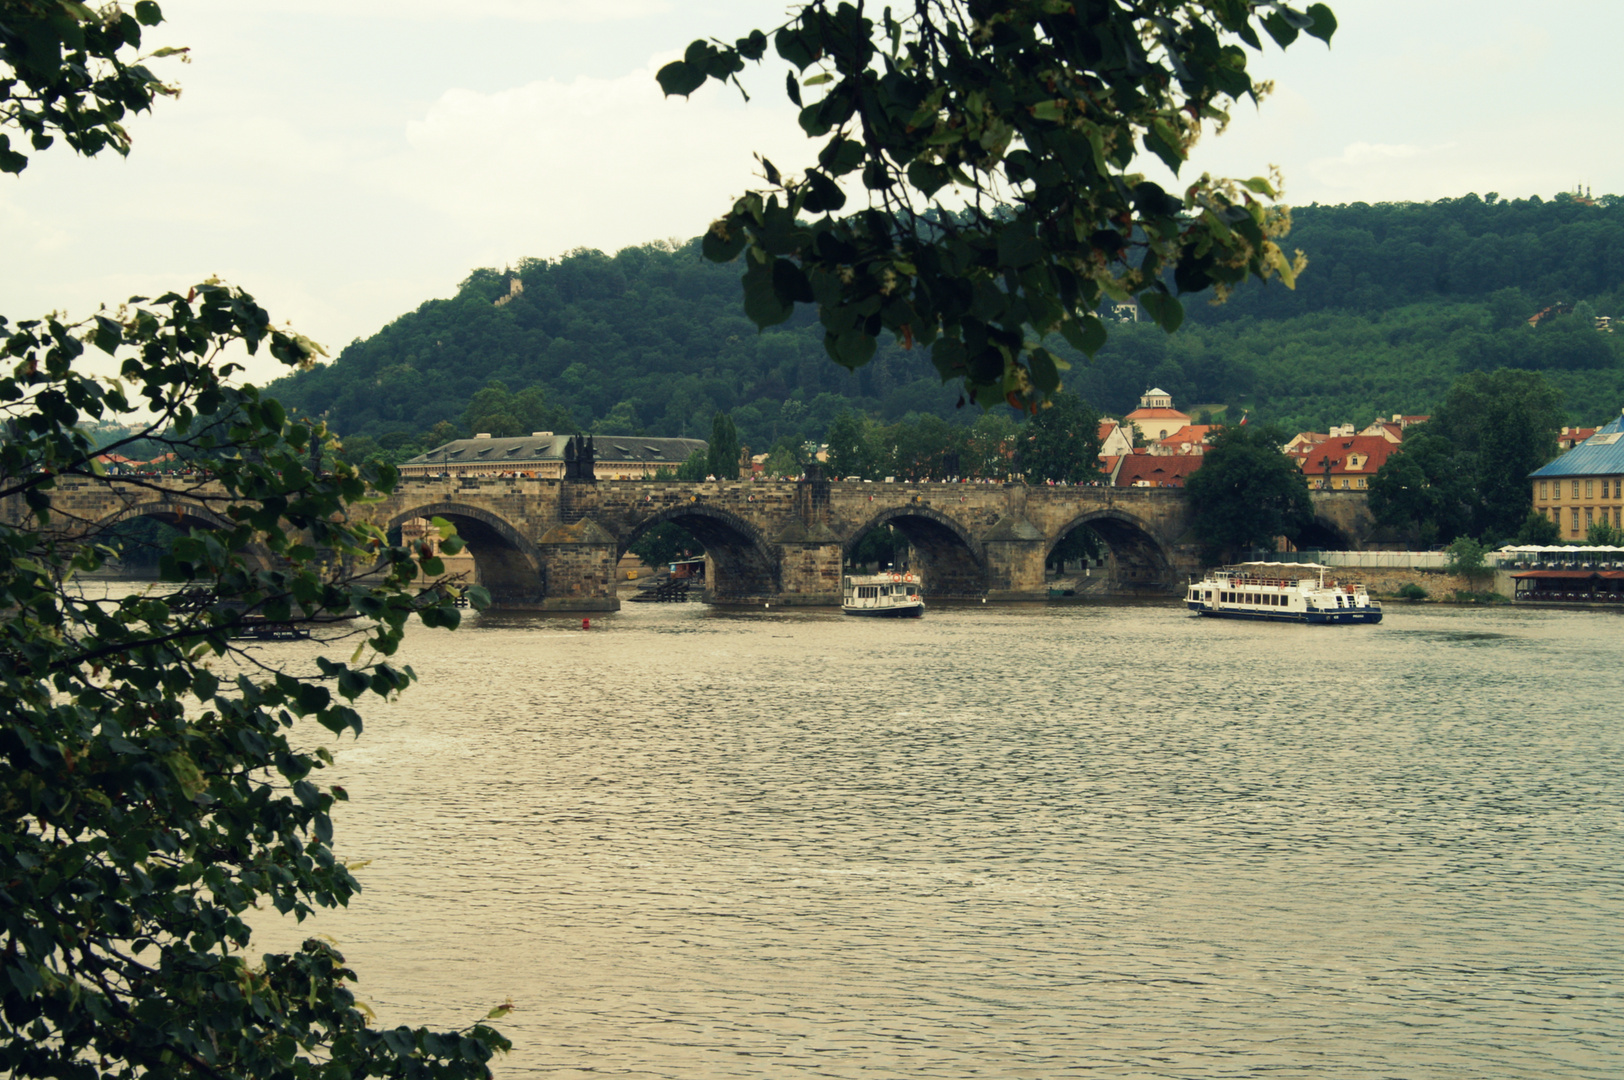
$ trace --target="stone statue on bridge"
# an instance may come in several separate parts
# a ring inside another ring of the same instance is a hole
[[[595,449],[591,435],[576,435],[569,438],[564,451],[564,462],[565,466],[564,479],[571,481],[595,481]]]

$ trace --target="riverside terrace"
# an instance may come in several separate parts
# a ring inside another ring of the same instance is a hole
[[[391,531],[414,518],[442,517],[454,523],[476,561],[479,577],[498,607],[568,611],[616,610],[617,560],[644,532],[665,521],[676,522],[703,543],[713,564],[705,599],[715,604],[838,605],[843,557],[865,532],[888,523],[910,542],[932,599],[1045,599],[1044,560],[1054,545],[1079,526],[1093,529],[1110,548],[1110,588],[1119,593],[1174,592],[1198,566],[1187,499],[1183,489],[1038,486],[1020,484],[874,483],[817,480],[761,482],[575,481],[515,477],[405,478],[392,495],[355,508],[354,512]],[[63,480],[51,496],[56,519],[83,529],[134,516],[158,515],[179,526],[214,527],[221,520],[204,503],[222,494],[209,483],[170,482],[163,488],[112,480]],[[1373,525],[1363,492],[1312,492],[1317,522],[1305,545],[1347,549],[1361,548]],[[0,519],[19,524],[26,511],[19,498],[0,505]]]

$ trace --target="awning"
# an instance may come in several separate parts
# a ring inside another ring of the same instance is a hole
[[[1588,581],[1593,579],[1612,580],[1624,580],[1624,570],[1589,571],[1583,570],[1541,570],[1511,574],[1512,579],[1546,579],[1580,581]]]

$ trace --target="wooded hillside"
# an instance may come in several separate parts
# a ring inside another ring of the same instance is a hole
[[[1560,195],[1551,200],[1468,196],[1431,203],[1300,207],[1285,246],[1304,249],[1311,264],[1293,292],[1277,285],[1243,287],[1222,307],[1186,296],[1187,324],[1171,338],[1149,323],[1113,322],[1110,341],[1091,363],[1057,340],[1053,350],[1074,362],[1065,386],[1106,412],[1121,414],[1152,384],[1169,390],[1178,405],[1239,404],[1289,428],[1314,428],[1396,412],[1428,413],[1462,371],[1508,367],[1542,371],[1559,388],[1573,423],[1606,419],[1624,405],[1624,334],[1598,333],[1595,315],[1624,315],[1624,198]],[[275,397],[349,435],[417,434],[444,420],[462,426],[476,393],[498,379],[512,395],[531,389],[522,422],[603,432],[704,438],[716,410],[731,410],[743,442],[763,450],[781,436],[821,437],[837,414],[848,407],[888,421],[916,411],[971,422],[976,409],[956,410],[957,392],[940,385],[927,355],[888,342],[869,365],[851,374],[828,360],[812,313],[759,334],[742,313],[737,266],[706,263],[695,240],[682,246],[650,244],[611,254],[581,249],[557,259],[526,259],[514,271],[475,270],[452,298],[428,301],[321,367],[273,383]],[[1557,303],[1575,306],[1530,328],[1527,318]]]

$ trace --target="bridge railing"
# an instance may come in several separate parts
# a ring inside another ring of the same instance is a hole
[[[1450,558],[1447,553],[1438,551],[1330,551],[1308,549],[1292,552],[1275,552],[1253,551],[1255,561],[1270,561],[1294,563],[1318,563],[1323,565],[1364,569],[1443,569]]]

